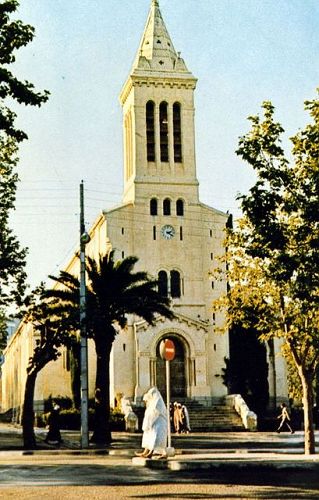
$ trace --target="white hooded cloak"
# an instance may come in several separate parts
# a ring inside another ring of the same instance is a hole
[[[160,393],[156,387],[152,387],[144,396],[143,399],[146,404],[146,408],[143,421],[142,430],[143,430],[142,447],[151,451],[162,454],[165,450],[167,443],[167,412],[165,404]]]

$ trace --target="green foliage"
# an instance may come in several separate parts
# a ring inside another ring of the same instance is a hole
[[[112,344],[117,332],[113,325],[118,324],[122,329],[126,326],[127,314],[136,314],[151,324],[155,323],[157,313],[169,318],[173,318],[173,313],[169,307],[169,299],[161,295],[157,290],[157,281],[152,279],[144,272],[132,272],[138,259],[134,257],[128,257],[120,261],[115,262],[113,252],[100,257],[98,262],[88,256],[87,261],[88,286],[86,300],[86,329],[88,337],[92,338],[96,341],[101,340],[105,343]],[[79,279],[62,270],[59,277],[49,277],[64,287],[46,291],[46,295],[55,314],[59,316],[61,325],[67,321],[69,329],[72,324],[74,329],[80,329],[80,313],[79,308],[80,286]]]
[[[18,160],[17,155],[18,143],[27,138],[26,133],[15,126],[16,114],[8,106],[8,102],[15,101],[20,104],[38,106],[47,101],[49,95],[48,91],[36,92],[33,84],[27,81],[19,81],[8,68],[15,63],[17,50],[31,42],[34,36],[34,27],[12,18],[19,6],[18,0],[2,0],[0,4],[0,306],[16,303],[20,306],[25,290],[26,273],[24,269],[27,250],[20,247],[18,240],[12,232],[9,223],[10,213],[14,208],[18,177],[16,169]]]
[[[127,325],[127,314],[134,314],[142,318],[150,324],[154,324],[158,315],[171,319],[175,316],[169,306],[171,301],[157,291],[157,281],[150,278],[146,272],[134,272],[134,267],[138,259],[132,256],[119,261],[114,261],[114,251],[100,257],[98,262],[88,256],[86,269],[87,273],[86,314],[85,328],[88,337],[94,340],[97,357],[96,374],[96,388],[99,394],[99,400],[95,407],[95,431],[92,439],[96,442],[104,444],[110,442],[109,413],[109,365],[111,348],[118,331]],[[57,278],[50,276],[60,286],[47,291],[46,297],[55,317],[59,319],[60,327],[66,330],[75,330],[80,329],[80,283],[78,278],[66,272],[62,271]]]
[[[14,208],[18,178],[16,170],[17,160],[17,145],[15,140],[8,138],[4,138],[0,133],[0,307],[14,303],[21,304],[21,299],[25,290],[25,286],[26,274],[24,269],[27,250],[20,247],[17,238],[13,235],[9,225],[9,219],[10,213]]]
[[[44,408],[45,412],[50,412],[56,403],[62,409],[71,409],[73,406],[73,402],[71,398],[64,396],[59,395],[53,398],[51,394],[44,402]]]
[[[237,154],[255,170],[257,181],[247,194],[240,197],[243,216],[234,229],[229,228],[226,242],[227,252],[227,272],[230,288],[228,295],[215,303],[217,308],[226,307],[228,311],[228,326],[239,325],[257,330],[261,340],[266,341],[273,338],[281,338],[283,355],[294,363],[303,389],[303,404],[305,412],[306,450],[311,453],[314,449],[312,425],[313,383],[319,360],[319,145],[319,100],[306,101],[306,108],[310,113],[313,121],[291,139],[293,145],[291,163],[286,159],[281,144],[282,126],[274,120],[274,107],[268,101],[263,104],[264,115],[262,119],[258,116],[250,117],[252,128],[239,142]]]
[[[224,384],[227,387],[230,394],[241,394],[251,410],[262,416],[266,408],[268,401],[268,366],[266,360],[266,350],[264,345],[259,341],[257,332],[253,330],[247,330],[238,327],[229,331],[230,343],[230,357],[225,359],[225,367],[222,375]]]
[[[7,344],[7,318],[5,313],[3,309],[0,308],[0,355],[1,355]]]
[[[79,430],[81,427],[81,415],[80,410],[72,407],[73,408],[62,409],[59,414],[60,428],[64,430]],[[125,431],[125,424],[124,415],[120,412],[111,408],[110,415],[110,422],[111,430],[116,431]],[[94,408],[89,408],[89,429],[90,431],[94,430],[94,423],[95,415]],[[50,412],[42,414],[43,425],[45,426],[48,424],[48,420]]]
[[[60,349],[63,345],[68,346],[77,341],[76,336],[69,329],[69,321],[61,322],[61,317],[54,316],[54,311],[51,304],[46,299],[46,291],[43,283],[34,290],[26,300],[27,309],[24,320],[33,324],[35,335],[35,345],[32,357],[29,360],[29,364],[27,368],[27,373],[30,374],[34,372],[37,373],[48,363],[57,359],[61,353]]]
[[[5,100],[10,98],[21,104],[35,106],[39,106],[48,100],[49,91],[40,92],[36,92],[33,84],[27,81],[20,82],[7,67],[16,61],[16,51],[33,40],[34,34],[34,29],[31,25],[24,24],[19,20],[12,20],[11,15],[19,8],[19,2],[16,0],[7,0],[0,3],[0,129],[8,136],[19,142],[27,138],[27,136],[25,132],[16,128],[15,125],[16,114],[6,106]]]

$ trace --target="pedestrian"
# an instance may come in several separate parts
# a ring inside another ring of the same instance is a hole
[[[277,433],[280,433],[284,425],[289,429],[291,434],[294,434],[294,431],[291,425],[291,419],[287,408],[285,403],[282,403],[281,406],[281,412],[277,419],[281,419],[279,426],[277,430]]]
[[[99,430],[102,424],[101,422],[101,418],[102,412],[101,413],[102,398],[101,389],[97,387],[95,390],[94,397],[94,406],[95,410],[94,412],[93,427],[93,431],[92,435],[90,439],[90,442],[96,444],[99,442]]]
[[[174,402],[174,427],[175,433],[179,434],[181,431],[183,427],[182,410],[182,406],[180,403],[176,402]]]
[[[45,441],[46,443],[51,444],[60,445],[61,441],[62,442],[60,430],[60,406],[56,404],[55,404],[52,409],[49,415],[48,420],[48,424],[49,428]]]
[[[182,432],[187,434],[191,431],[190,424],[189,413],[187,408],[186,405],[182,405],[181,409],[182,411]]]
[[[144,395],[143,400],[146,405],[142,427],[143,433],[142,444],[143,452],[137,452],[136,455],[146,458],[150,458],[157,453],[161,459],[166,457],[167,431],[167,412],[165,404],[160,393],[156,387],[153,387]]]
[[[174,430],[174,406],[172,402],[170,402],[169,411],[170,424],[171,432],[175,431]]]

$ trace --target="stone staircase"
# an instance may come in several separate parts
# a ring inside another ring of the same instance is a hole
[[[210,406],[201,405],[198,401],[188,400],[178,401],[187,406],[189,414],[191,430],[193,432],[234,432],[245,431],[245,428],[240,417],[234,409],[227,405],[222,401],[219,403],[215,403]]]
[[[183,399],[179,398],[178,403],[185,404],[188,410],[190,419],[191,432],[241,432],[245,431],[245,428],[240,417],[234,409],[226,405],[223,400],[210,406],[205,406],[196,401],[189,399]],[[139,425],[139,430],[141,430],[144,412],[144,407],[135,407],[134,405],[133,410],[138,417]]]

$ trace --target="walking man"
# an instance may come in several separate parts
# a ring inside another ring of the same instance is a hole
[[[291,434],[294,434],[294,431],[292,427],[291,426],[291,421],[289,413],[285,403],[282,403],[281,406],[281,414],[276,418],[281,419],[279,426],[277,430],[277,433],[280,433],[284,425],[289,429]]]

